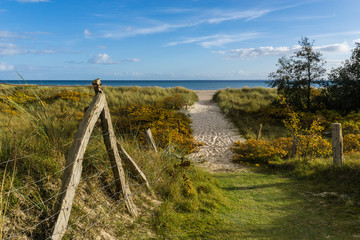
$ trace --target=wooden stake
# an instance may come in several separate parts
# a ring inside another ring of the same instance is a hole
[[[130,214],[137,217],[137,210],[135,205],[132,200],[131,196],[131,192],[128,184],[126,181],[125,174],[122,165],[119,153],[117,146],[117,141],[114,132],[112,124],[110,112],[107,103],[105,99],[104,108],[100,115],[102,129],[103,133],[103,137],[111,164],[116,186],[118,192],[122,192],[125,200],[125,203]],[[93,81],[94,90],[96,94],[101,94],[102,90],[100,87],[101,85],[100,78]]]
[[[291,157],[297,157],[298,145],[298,139],[297,135],[294,135],[293,137],[292,148]]]
[[[147,129],[145,132],[146,139],[150,148],[155,149],[153,150],[157,153],[158,152],[157,149],[155,142],[153,138],[152,133],[150,129]]]
[[[258,134],[257,135],[256,140],[259,140],[261,136],[262,126],[263,126],[260,122]]]
[[[60,240],[64,234],[67,226],[76,189],[79,183],[81,177],[83,157],[93,129],[103,109],[106,102],[105,95],[103,94],[99,94],[94,97],[92,102],[86,112],[75,136],[75,138],[66,159],[66,168],[63,175],[62,184],[58,201],[58,204],[56,208],[56,212],[59,212],[55,218],[55,222],[53,232],[51,239],[56,240]]]
[[[334,165],[341,165],[344,163],[343,148],[343,139],[342,135],[341,124],[339,123],[332,123],[331,128],[332,126],[332,143],[333,157],[333,161]]]
[[[119,149],[121,154],[127,165],[131,174],[135,176],[140,182],[144,183],[151,194],[152,196],[153,194],[153,190],[152,190],[148,181],[145,175],[136,163],[121,145],[118,141],[117,143],[118,145],[118,149]]]

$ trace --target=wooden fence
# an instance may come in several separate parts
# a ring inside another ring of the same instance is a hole
[[[61,194],[58,199],[58,204],[56,210],[56,215],[53,229],[51,239],[56,240],[60,240],[65,233],[70,216],[73,200],[81,177],[83,157],[92,132],[97,121],[100,117],[104,143],[105,143],[109,159],[111,163],[113,175],[118,194],[122,193],[128,212],[135,217],[139,214],[132,200],[132,196],[124,171],[122,164],[122,160],[120,157],[120,152],[133,175],[138,176],[139,181],[144,182],[151,193],[152,191],[145,175],[130,156],[116,139],[114,132],[110,113],[105,96],[105,94],[101,88],[101,82],[99,78],[92,82],[95,92],[95,96],[87,109],[80,125],[78,129],[71,147],[66,159],[66,167],[64,172],[62,181]],[[151,135],[151,131],[148,131],[147,135],[152,145],[156,149],[156,145]]]

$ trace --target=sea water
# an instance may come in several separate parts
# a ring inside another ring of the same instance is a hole
[[[267,80],[102,80],[102,84],[105,86],[138,86],[142,87],[151,86],[156,86],[166,88],[171,87],[175,87],[179,86],[194,90],[215,90],[229,88],[257,87],[268,87]],[[82,86],[91,85],[91,80],[26,80],[28,81],[20,80],[0,80],[0,83],[26,85],[26,84],[35,85],[44,85],[67,86]]]

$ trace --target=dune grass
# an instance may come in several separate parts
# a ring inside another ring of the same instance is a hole
[[[270,106],[273,101],[278,97],[275,89],[261,88],[242,88],[240,89],[228,89],[220,90],[212,97],[218,104],[223,113],[227,115],[239,130],[241,135],[248,139],[249,138],[256,138],[257,132],[258,134],[260,124],[262,124],[262,138],[266,139],[270,139],[286,135],[284,131],[283,125],[281,121],[277,122],[267,120],[262,118],[263,109]]]
[[[52,224],[48,221],[34,228],[30,228],[45,219],[53,212],[65,163],[65,155],[69,149],[74,137],[77,126],[82,118],[84,109],[90,104],[93,95],[91,87],[57,87],[15,86],[1,85],[0,94],[0,176],[2,180],[0,209],[1,215],[0,227],[2,236],[16,235],[17,238],[45,239]],[[134,239],[142,238],[149,239],[156,235],[156,229],[153,224],[154,208],[158,206],[147,195],[145,188],[134,180],[130,181],[136,205],[146,213],[134,222],[126,216],[126,211],[123,204],[117,206],[113,196],[115,191],[112,174],[105,147],[102,141],[102,133],[100,127],[96,125],[84,157],[82,179],[87,179],[79,185],[70,220],[70,227],[67,232],[64,239],[71,239],[80,237],[91,240],[93,236],[99,236],[104,232],[113,236]],[[135,136],[126,135],[118,137],[126,149],[145,172],[160,201],[171,201],[176,198],[176,206],[191,206],[188,202],[189,197],[184,193],[172,198],[171,188],[184,188],[183,176],[188,171],[182,167],[177,167],[182,161],[178,153],[174,154],[172,146],[168,146],[158,154],[154,154],[139,143]],[[111,112],[116,112],[118,108],[131,104],[150,105],[156,106],[168,97],[184,99],[186,104],[192,104],[196,99],[196,93],[183,88],[172,88],[168,89],[156,88],[121,87],[117,88],[104,87]],[[191,189],[197,207],[200,200],[206,197],[199,197],[196,189]],[[99,222],[90,229],[86,226],[91,224]],[[192,180],[188,179],[186,183],[192,185]],[[109,213],[115,217],[108,220]],[[189,172],[196,172],[200,171],[195,169]],[[118,207],[113,210],[114,204]],[[143,227],[144,222],[148,227]],[[17,191],[12,190],[21,188]]]

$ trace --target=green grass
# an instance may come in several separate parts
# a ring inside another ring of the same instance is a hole
[[[285,135],[284,127],[281,121],[269,121],[269,119],[264,119],[262,115],[265,109],[270,106],[273,101],[278,97],[275,89],[261,88],[243,88],[241,89],[230,89],[220,90],[215,94],[213,98],[218,104],[222,112],[228,116],[239,130],[240,134],[246,138],[256,138],[261,123],[262,125],[262,139],[270,139]]]
[[[359,206],[350,205],[338,198],[333,196],[321,197],[317,196],[316,185],[312,182],[298,180],[277,174],[254,172],[244,172],[246,173],[223,174],[215,176],[224,192],[229,199],[229,211],[224,213],[221,217],[230,224],[224,229],[217,229],[213,235],[221,237],[223,232],[227,229],[232,229],[228,233],[232,239],[328,239],[355,239],[360,233]]]
[[[71,145],[78,125],[82,118],[84,109],[89,105],[93,96],[93,91],[91,87],[54,87],[16,86],[0,85],[0,162],[11,161],[5,170],[5,165],[0,165],[0,177],[4,180],[1,189],[1,202],[0,207],[2,219],[0,223],[0,229],[4,236],[16,234],[40,221],[53,213],[57,198],[50,198],[58,193],[61,183],[62,171],[56,173],[65,166],[65,156]],[[80,183],[74,202],[74,213],[69,220],[71,224],[75,223],[68,231],[64,239],[75,238],[80,236],[90,239],[105,230],[114,236],[137,239],[138,237],[149,238],[155,230],[151,224],[152,214],[145,214],[145,219],[141,218],[133,222],[126,215],[126,211],[123,204],[111,214],[119,216],[106,222],[102,221],[90,231],[83,233],[87,226],[101,218],[106,217],[114,202],[112,196],[115,190],[113,184],[105,189],[100,189],[113,181],[110,165],[103,142],[100,128],[97,124],[93,132],[84,157],[82,179],[89,178],[89,180]],[[146,174],[159,199],[163,201],[168,195],[169,184],[179,179],[173,180],[170,174],[179,160],[169,149],[165,149],[166,154],[161,153],[157,155],[140,145],[133,136],[119,136],[120,141]],[[168,97],[180,96],[185,99],[187,104],[192,104],[196,99],[196,93],[183,88],[154,88],[124,87],[113,88],[105,87],[105,91],[111,112],[116,112],[117,108],[131,104],[145,104],[156,105]],[[146,196],[146,189],[134,181],[130,180],[132,191],[137,193],[134,197],[135,204],[144,212],[153,212],[153,203]],[[51,226],[46,223],[17,237],[22,238],[26,234],[34,239],[44,239],[44,232]],[[17,193],[5,194],[11,190],[21,187],[27,183],[31,183]],[[119,225],[120,220],[127,231],[117,231],[114,227]],[[140,237],[137,232],[142,230],[145,221],[149,225]],[[76,222],[84,213],[90,213],[82,221]],[[104,169],[108,169],[95,178],[90,178]],[[86,197],[94,193],[90,200]],[[16,224],[8,224],[14,221],[17,218]],[[30,211],[23,212],[23,209],[30,209]]]
[[[360,235],[360,227],[359,204],[346,198],[339,191],[334,195],[334,190],[324,182],[316,183],[310,179],[289,177],[287,172],[258,167],[254,170],[250,169],[239,173],[215,174],[209,177],[215,182],[217,197],[217,206],[208,211],[201,211],[185,212],[173,207],[172,201],[164,203],[161,208],[160,225],[162,229],[161,233],[165,239],[272,239],[355,239]]]

